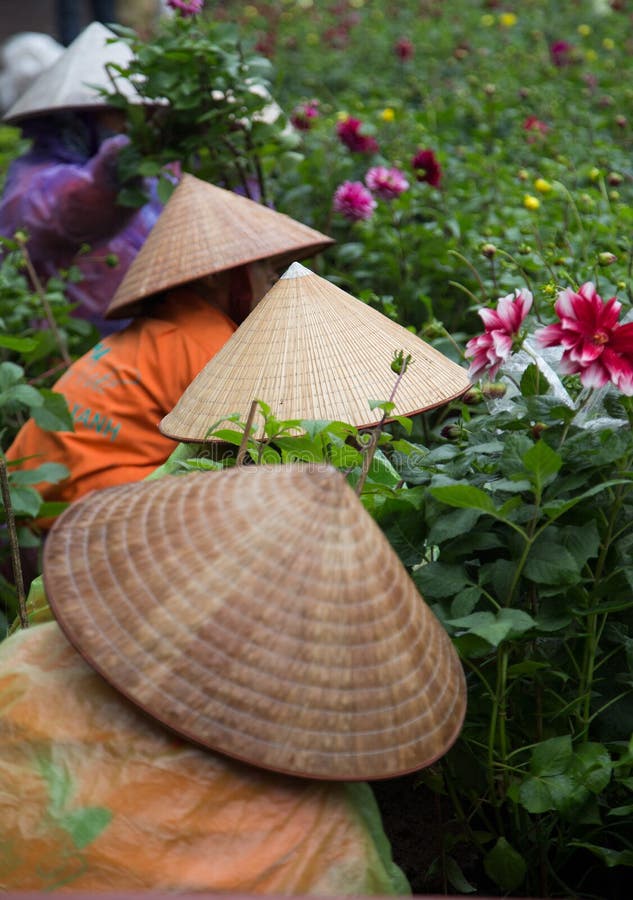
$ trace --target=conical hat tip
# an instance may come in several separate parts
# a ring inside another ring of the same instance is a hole
[[[307,268],[300,263],[295,261],[289,267],[280,277],[282,279],[289,279],[301,277],[314,274]]]

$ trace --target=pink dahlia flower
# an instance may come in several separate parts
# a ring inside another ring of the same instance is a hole
[[[307,131],[312,127],[313,120],[319,117],[319,100],[313,99],[295,107],[290,117],[291,124],[298,130]]]
[[[401,170],[395,167],[389,168],[381,166],[369,168],[365,177],[365,182],[370,191],[382,199],[387,200],[391,200],[397,197],[409,188],[409,183]]]
[[[597,293],[593,283],[587,282],[576,292],[568,288],[558,293],[555,310],[561,322],[544,327],[536,333],[537,340],[544,346],[562,346],[563,352],[560,367],[566,374],[579,374],[584,387],[601,387],[610,381],[624,394],[633,396],[633,323],[618,325],[618,319],[621,308],[620,302],[614,297],[605,302]]]
[[[415,172],[418,181],[426,182],[435,187],[439,187],[442,175],[441,168],[433,151],[426,149],[418,151],[414,157],[411,164]]]
[[[363,135],[359,132],[362,124],[359,119],[352,117],[348,117],[337,124],[337,134],[342,143],[352,152],[356,152],[370,154],[378,151],[378,145],[376,141],[372,136]]]
[[[484,334],[467,341],[465,356],[472,359],[468,376],[474,379],[487,371],[490,377],[494,378],[501,365],[510,355],[519,335],[520,328],[532,305],[533,297],[529,290],[521,289],[498,300],[497,309],[484,308],[478,311],[485,327]]]
[[[345,181],[336,189],[333,200],[333,209],[352,221],[370,219],[377,204],[369,190],[360,182]]]
[[[167,5],[171,8],[179,11],[181,16],[186,18],[194,16],[202,11],[204,4],[204,0],[167,0]]]

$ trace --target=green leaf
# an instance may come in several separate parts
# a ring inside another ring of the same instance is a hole
[[[535,364],[530,364],[524,371],[520,381],[520,386],[521,394],[526,397],[546,394],[549,388],[549,384],[543,374]]]
[[[35,339],[28,337],[15,337],[7,335],[0,335],[0,346],[7,348],[16,352],[25,354],[33,351],[37,347],[37,342]]]
[[[59,431],[63,430],[74,431],[73,419],[68,408],[66,398],[61,394],[52,390],[46,389],[40,389],[40,395],[43,402],[42,406],[34,408],[32,412],[33,417],[38,426],[44,430]]]
[[[512,891],[519,887],[525,878],[527,867],[524,859],[504,837],[500,837],[494,847],[484,858],[484,868],[489,877],[501,888],[505,891]]]
[[[11,486],[24,486],[46,482],[54,484],[69,476],[69,471],[67,467],[61,464],[53,463],[45,463],[34,469],[22,470],[11,470],[10,480]]]
[[[526,613],[520,610],[510,609],[502,609],[496,615],[490,612],[477,612],[470,615],[454,619],[447,620],[446,624],[459,629],[464,629],[486,640],[494,646],[498,646],[503,640],[516,638],[535,626],[534,620]]]
[[[573,841],[569,846],[584,848],[590,851],[596,856],[609,868],[613,868],[619,866],[633,866],[633,850],[628,849],[620,851],[585,842],[579,842]]]
[[[556,585],[569,585],[578,583],[581,579],[581,567],[578,562],[566,548],[560,544],[547,540],[547,533],[542,540],[537,541],[532,549],[525,565],[524,572],[526,577],[537,584]]]
[[[459,865],[453,857],[447,857],[445,864],[446,876],[451,886],[461,894],[475,893],[477,889],[466,879]]]
[[[532,773],[536,775],[555,775],[565,772],[571,761],[573,754],[571,736],[565,735],[546,740],[536,745],[532,752],[530,767]]]
[[[413,578],[423,595],[427,594],[434,599],[454,596],[461,590],[472,583],[461,565],[451,565],[438,562],[432,562],[421,567],[414,572]]]
[[[35,489],[28,487],[18,487],[16,488],[10,487],[10,498],[15,516],[21,516],[36,517],[39,512],[41,504],[41,498],[39,494]]]
[[[58,824],[69,833],[77,849],[83,849],[95,840],[112,821],[112,811],[102,807],[86,807],[66,813],[58,818]]]
[[[529,812],[533,814],[541,814],[554,808],[552,798],[546,782],[534,776],[528,776],[520,785],[518,793],[518,799],[522,806]]]
[[[495,514],[497,509],[489,496],[483,491],[478,488],[468,485],[459,484],[434,487],[430,489],[431,495],[441,502],[453,507],[478,510],[484,513]]]
[[[527,471],[532,475],[532,482],[535,486],[536,490],[540,493],[542,489],[559,471],[563,463],[562,457],[548,446],[544,440],[538,440],[523,456],[523,462]]]

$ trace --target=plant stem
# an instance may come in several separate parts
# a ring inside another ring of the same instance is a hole
[[[26,243],[20,242],[20,250],[36,294],[37,294],[43,307],[48,324],[58,346],[66,368],[73,364],[64,341],[60,333],[55,319],[41,282],[36,272],[25,244]]]
[[[3,455],[0,455],[0,486],[6,517],[9,540],[12,568],[17,594],[19,619],[22,628],[28,628],[29,626],[26,604],[23,578],[14,512],[11,501],[6,461]]]

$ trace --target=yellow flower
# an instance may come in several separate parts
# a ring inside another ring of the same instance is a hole
[[[306,43],[313,46],[318,45],[320,41],[319,35],[313,32],[311,32],[306,35]]]
[[[536,197],[532,195],[526,194],[523,200],[523,204],[525,208],[532,211],[537,210],[540,206],[540,200]]]
[[[500,24],[504,27],[508,28],[514,26],[517,22],[517,17],[515,13],[511,12],[500,13],[499,20]]]
[[[341,111],[337,112],[336,117],[338,121],[345,121],[348,117],[349,119],[349,114],[345,111]]]
[[[547,193],[551,191],[552,187],[551,183],[544,179],[539,177],[535,180],[534,185],[535,189],[541,193]]]
[[[594,167],[588,172],[590,180],[595,181],[596,181],[600,178],[601,174],[601,170],[596,167]]]
[[[598,58],[598,53],[592,48],[590,48],[585,51],[585,59],[589,62],[595,62]]]
[[[395,112],[392,107],[387,107],[380,112],[380,117],[383,121],[388,122],[393,122],[395,118]]]
[[[584,24],[580,24],[577,29],[578,32],[581,36],[586,37],[590,35],[592,31],[591,26]]]
[[[350,0],[350,5],[354,8],[361,8],[364,6],[365,0]]]
[[[254,18],[258,16],[258,9],[254,6],[248,5],[244,7],[244,14],[246,18]]]
[[[609,37],[603,39],[602,43],[603,49],[610,51],[615,48],[615,41]]]
[[[490,27],[494,25],[495,21],[495,17],[491,14],[485,14],[481,16],[480,22],[483,27]]]

